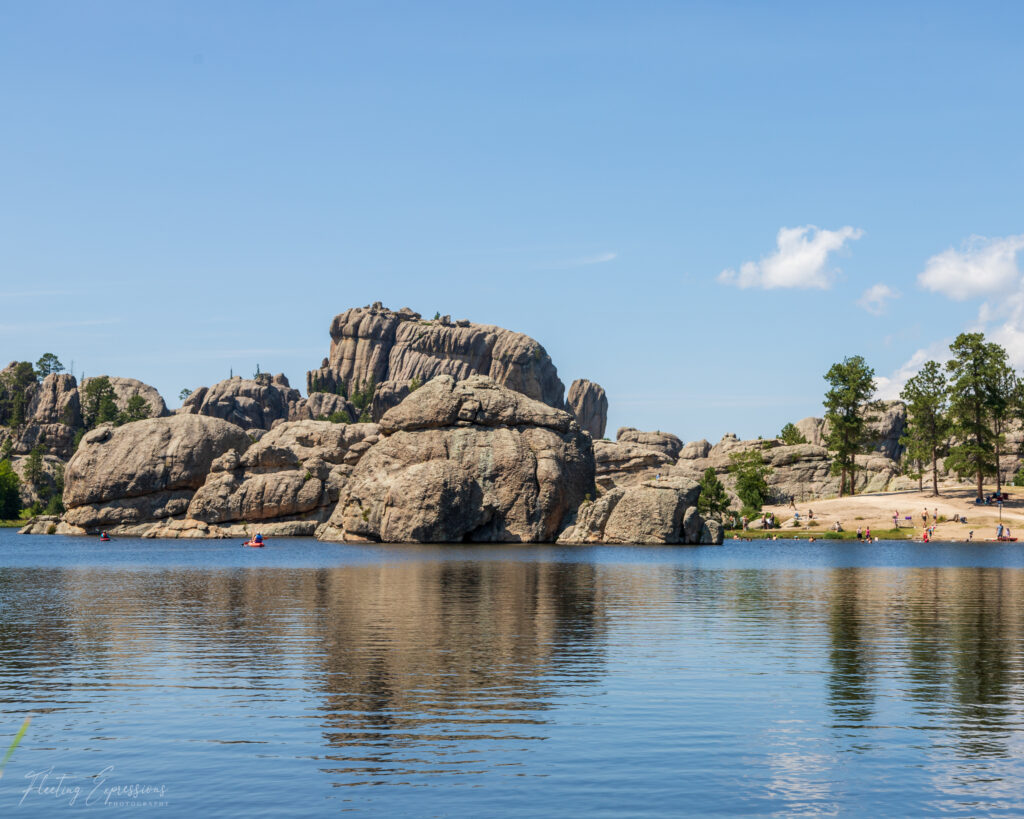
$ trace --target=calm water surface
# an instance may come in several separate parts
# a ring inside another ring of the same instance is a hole
[[[359,547],[282,539],[259,551],[231,543],[25,537],[0,529],[0,755],[27,714],[33,722],[0,778],[0,816],[73,816],[79,813],[273,817],[344,814],[395,816],[617,816],[738,815],[1012,816],[1024,814],[1024,545],[985,545],[729,543],[722,547]]]

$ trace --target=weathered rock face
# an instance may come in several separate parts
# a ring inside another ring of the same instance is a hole
[[[582,429],[590,433],[595,440],[604,437],[607,422],[608,402],[604,389],[600,385],[585,379],[576,379],[570,386],[567,402],[567,407],[577,420]]]
[[[108,527],[154,520],[184,514],[194,494],[204,483],[214,460],[229,450],[246,451],[251,441],[240,427],[219,419],[199,416],[178,415],[169,417],[139,421],[116,428],[104,425],[86,434],[66,469],[64,499],[66,523],[85,528]]]
[[[582,432],[570,415],[478,375],[459,382],[449,375],[439,375],[421,387],[380,419],[382,438],[358,462],[327,525],[316,532],[321,539],[368,540],[390,542],[545,542],[555,540],[565,514],[575,509],[588,493],[593,493],[594,464],[590,438]]]
[[[679,454],[679,460],[689,460],[707,457],[711,449],[711,444],[705,439],[688,443],[683,447]]]
[[[341,424],[307,420],[280,424],[243,452],[230,450],[215,460],[205,484],[195,493],[188,507],[187,518],[213,524],[237,521],[297,521],[305,525],[290,533],[312,535],[317,524],[326,520],[338,499],[340,491],[358,460],[377,440],[377,426],[373,424]]]
[[[673,434],[659,431],[647,432],[628,427],[618,429],[617,436],[618,442],[635,444],[656,450],[664,454],[673,461],[677,459],[683,447],[683,441]]]
[[[576,521],[563,532],[558,543],[660,544],[697,543],[722,543],[722,528],[714,521],[706,523],[696,510],[696,504],[700,491],[699,483],[683,478],[675,478],[657,481],[648,481],[633,487],[614,487],[594,502],[582,504],[577,512]]]
[[[395,407],[409,395],[412,390],[410,384],[416,382],[409,382],[389,380],[377,384],[372,400],[371,413],[371,418],[380,419],[389,410]]]
[[[164,417],[169,414],[165,401],[155,388],[136,379],[113,376],[107,376],[115,394],[115,403],[120,411],[125,411],[131,398],[137,395],[141,396],[150,406],[150,418]],[[82,384],[82,390],[85,390],[92,378],[84,378]]]
[[[82,425],[80,402],[76,380],[72,375],[64,373],[47,375],[39,384],[29,405],[28,416],[32,422],[39,425],[50,424],[62,424],[76,429]]]
[[[773,472],[766,478],[774,501],[785,502],[791,498],[797,501],[838,494],[840,477],[831,474],[832,460],[825,448],[811,444],[781,445],[776,439],[739,441],[734,435],[728,435],[703,458],[682,459],[668,471],[669,475],[698,480],[707,468],[713,468],[726,487],[737,508],[739,504],[734,492],[735,478],[729,472],[730,454],[759,449],[765,463]],[[857,491],[882,491],[899,472],[898,464],[878,453],[856,457],[857,468],[856,479]]]
[[[289,404],[288,414],[288,421],[315,420],[321,420],[328,419],[336,413],[343,412],[352,421],[357,420],[358,413],[349,401],[342,396],[330,393],[317,392],[310,394],[308,398],[303,398]]]
[[[872,449],[890,459],[897,460],[902,456],[904,447],[898,442],[906,429],[907,416],[906,405],[899,401],[881,402],[878,408],[869,412],[866,418],[866,430]],[[796,423],[796,427],[804,436],[808,443],[818,446],[825,446],[830,429],[830,424],[822,418],[808,417]]]
[[[267,430],[278,420],[288,420],[290,415],[290,405],[300,403],[300,396],[297,390],[291,389],[283,375],[277,375],[273,379],[249,380],[237,376],[217,383],[210,388],[202,387],[193,392],[178,411],[179,414],[195,414],[223,419],[244,429],[257,428]]]
[[[371,306],[351,309],[335,317],[332,323],[330,356],[325,365],[307,374],[307,392],[312,393],[320,389],[335,391],[339,384],[344,384],[346,394],[369,383],[393,382],[407,385],[415,378],[422,384],[439,375],[446,374],[461,380],[477,374],[485,375],[501,385],[558,408],[563,406],[564,387],[550,358],[542,346],[530,337],[494,326],[475,324],[462,320],[453,323],[448,317],[426,322],[408,307],[396,312],[385,308],[378,302]],[[386,411],[393,401],[378,404],[378,410]]]
[[[19,488],[20,497],[23,507],[27,507],[37,503],[45,505],[42,489],[48,496],[54,492],[63,479],[64,463],[61,459],[51,455],[44,455],[41,460],[41,473],[35,486],[30,482],[26,473],[28,458],[24,456],[12,458],[12,468],[18,476],[21,482]]]
[[[616,486],[628,486],[638,484],[654,478],[672,464],[673,459],[657,449],[634,443],[616,442],[595,439],[593,443],[597,485],[600,490],[606,490]]]

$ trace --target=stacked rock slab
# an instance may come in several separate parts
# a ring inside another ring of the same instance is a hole
[[[600,385],[585,379],[576,379],[570,386],[567,401],[567,407],[577,420],[582,429],[590,433],[594,440],[603,438],[607,424],[608,400],[605,391]]]
[[[349,475],[360,458],[377,440],[377,424],[348,424],[306,420],[280,424],[245,451],[230,450],[215,460],[205,484],[196,492],[188,507],[187,518],[217,525],[257,522],[264,535],[312,535],[318,524],[327,520]]]
[[[348,396],[373,381],[382,395],[373,405],[375,422],[406,396],[402,393],[414,380],[422,385],[438,375],[450,375],[460,381],[477,374],[487,376],[499,384],[554,407],[563,408],[564,387],[548,354],[540,344],[528,336],[498,327],[461,320],[454,322],[447,316],[427,321],[407,307],[393,312],[378,302],[370,306],[351,309],[335,317],[332,323],[330,355],[321,368],[307,373],[307,391],[311,394],[317,391],[337,392],[341,387]]]
[[[724,531],[717,520],[703,520],[696,509],[701,486],[685,477],[645,482],[637,486],[612,488],[594,502],[584,502],[578,509],[575,522],[564,530],[557,542],[568,544],[721,544]]]
[[[596,440],[593,444],[596,474],[596,483],[599,491],[603,491],[616,487],[637,485],[656,477],[673,463],[673,459],[658,449],[635,443]]]
[[[659,431],[643,431],[629,427],[619,428],[616,438],[618,442],[637,444],[661,452],[673,461],[677,459],[683,447],[683,441],[674,434]]]
[[[329,420],[334,416],[341,416],[353,422],[358,420],[358,413],[350,402],[342,396],[336,394],[320,392],[311,393],[308,398],[302,398],[289,404],[288,415],[288,421],[315,420]],[[273,426],[281,422],[279,418],[270,425]]]
[[[86,434],[65,471],[65,522],[86,531],[102,528],[111,529],[184,515],[194,494],[204,483],[214,461],[229,450],[243,451],[251,444],[244,430],[223,420],[202,416],[179,415],[135,422],[119,427],[104,425]]]
[[[318,538],[329,540],[400,542],[550,542],[557,538],[563,519],[594,491],[594,465],[591,441],[570,415],[479,375],[458,382],[451,375],[439,375],[409,395],[400,405],[386,412],[380,423],[381,438],[357,464],[328,523],[317,531]]]
[[[257,380],[243,379],[238,376],[219,382],[210,387],[200,387],[191,394],[178,411],[179,414],[192,414],[222,419],[242,428],[269,430],[277,420],[285,421],[289,419],[292,405],[298,405],[301,399],[298,391],[290,388],[286,376],[279,374],[272,378],[265,376]]]

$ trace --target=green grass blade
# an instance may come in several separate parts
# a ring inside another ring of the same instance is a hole
[[[27,717],[19,730],[16,734],[9,748],[0,763],[0,777],[2,777],[4,768],[16,749],[26,732],[31,721],[31,717]]]

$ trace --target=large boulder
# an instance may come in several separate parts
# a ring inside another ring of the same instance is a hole
[[[563,531],[557,542],[570,544],[579,543],[637,544],[721,543],[722,531],[720,525],[706,528],[706,522],[695,510],[701,487],[697,482],[683,478],[648,481],[632,487],[615,487],[593,502],[585,502],[578,509],[575,521]]]
[[[569,414],[502,386],[490,378],[475,375],[459,383],[450,375],[440,375],[429,381],[384,415],[380,423],[382,438],[358,462],[328,523],[316,532],[321,539],[396,542],[550,542],[558,535],[564,517],[594,491],[594,465],[591,441]]]
[[[265,376],[256,380],[244,379],[238,376],[219,382],[208,388],[201,387],[193,392],[178,411],[179,414],[194,414],[222,419],[245,429],[258,429],[269,430],[277,420],[289,420],[291,404],[296,404],[301,400],[298,391],[291,388],[283,374],[272,377]]]
[[[707,457],[711,449],[711,444],[705,439],[700,440],[687,443],[682,449],[679,454],[679,460],[690,460]]]
[[[596,440],[593,444],[597,485],[600,490],[606,490],[616,486],[626,486],[635,485],[654,478],[672,464],[673,459],[657,449],[633,443]]]
[[[150,407],[150,418],[163,417],[169,414],[165,401],[155,388],[136,379],[114,376],[106,376],[115,394],[115,403],[119,411],[126,411],[131,398],[137,395],[142,397]],[[86,389],[92,378],[84,378],[81,387],[83,393]]]
[[[347,424],[305,420],[280,424],[243,452],[230,450],[215,460],[205,484],[195,493],[188,507],[187,518],[213,524],[221,524],[234,521],[267,522],[296,521],[305,525],[293,528],[291,534],[313,534],[317,524],[327,520],[351,471],[360,458],[377,440],[377,426],[373,424]]]
[[[585,379],[576,379],[570,386],[567,401],[567,407],[577,420],[582,429],[590,433],[595,440],[604,437],[607,422],[608,404],[606,393],[600,385]]]
[[[320,390],[335,391],[341,385],[348,396],[371,383],[394,382],[387,390],[390,400],[376,404],[375,422],[394,405],[395,385],[409,385],[414,379],[422,385],[440,374],[452,375],[457,381],[478,374],[487,376],[499,384],[557,408],[563,408],[564,387],[548,354],[538,342],[526,335],[490,325],[475,324],[465,320],[453,322],[447,316],[428,321],[408,308],[393,312],[378,302],[370,306],[351,309],[335,317],[330,328],[331,341],[330,354],[320,369],[308,372],[306,390],[310,393]]]
[[[67,510],[65,520],[72,525],[84,528],[108,527],[184,515],[194,494],[204,483],[214,460],[230,450],[245,451],[251,442],[243,429],[224,420],[201,416],[178,415],[135,422],[119,427],[104,425],[86,434],[65,471],[64,504]]]
[[[620,443],[635,444],[659,451],[673,461],[677,459],[683,447],[683,442],[676,435],[659,431],[643,431],[629,427],[625,427],[618,430],[616,438]]]

